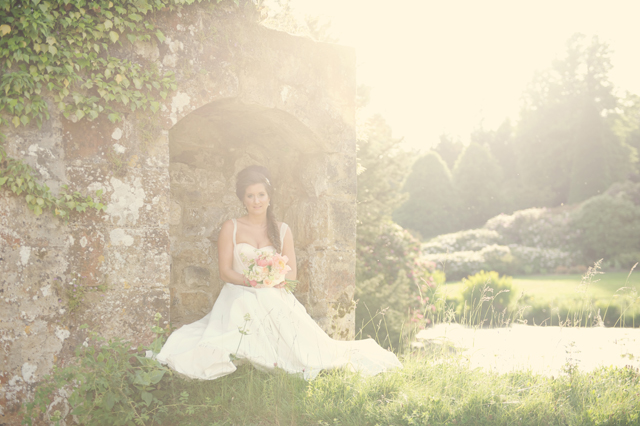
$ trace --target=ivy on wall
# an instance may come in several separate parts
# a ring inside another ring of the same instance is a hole
[[[35,171],[28,165],[19,160],[8,157],[4,149],[0,145],[0,187],[4,187],[19,196],[23,196],[30,210],[39,215],[48,210],[58,217],[67,221],[73,212],[85,212],[89,210],[101,211],[107,208],[101,201],[102,189],[96,192],[95,197],[82,195],[78,192],[69,192],[68,187],[64,185],[57,196],[52,193],[47,185],[38,182]]]
[[[165,99],[169,91],[177,89],[173,72],[161,72],[154,64],[145,67],[124,57],[111,54],[114,47],[139,42],[164,41],[165,36],[154,24],[156,11],[171,10],[200,0],[0,0],[0,127],[5,125],[19,127],[35,123],[39,127],[50,118],[48,105],[45,99],[52,100],[65,117],[75,120],[85,119],[92,120],[104,114],[113,122],[119,122],[125,110],[157,112],[160,107],[160,98]],[[83,212],[88,208],[103,209],[103,205],[77,193],[62,192],[55,197],[46,185],[37,183],[34,170],[19,160],[8,157],[4,150],[0,150],[0,185],[19,195],[24,194],[29,207],[37,216],[47,209],[66,219],[71,211]],[[206,0],[218,3],[222,0]]]

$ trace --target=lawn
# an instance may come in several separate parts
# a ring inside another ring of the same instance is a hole
[[[513,277],[513,287],[509,320],[541,325],[580,324],[584,326],[599,325],[622,327],[638,327],[640,323],[640,273],[609,272],[597,274],[585,282],[581,275],[538,275]],[[437,290],[438,297],[446,301],[459,315],[461,311],[463,283],[459,281],[442,285]],[[486,324],[495,324],[495,317],[493,322],[484,320]],[[455,320],[465,322],[466,318],[458,318]]]
[[[577,274],[570,275],[541,275],[519,276],[513,277],[514,292],[526,295],[541,302],[555,302],[565,299],[582,298],[581,287],[582,276]],[[595,300],[608,301],[623,292],[619,289],[625,288],[634,289],[640,294],[640,271],[630,273],[614,272],[597,274],[586,287],[586,294]],[[450,298],[456,298],[461,294],[463,286],[461,281],[441,285],[440,292]]]

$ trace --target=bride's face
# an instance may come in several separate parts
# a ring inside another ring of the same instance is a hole
[[[246,188],[243,203],[247,209],[248,212],[252,214],[260,214],[265,213],[270,203],[270,199],[265,187],[265,185],[261,183],[256,183],[258,184],[251,185]]]

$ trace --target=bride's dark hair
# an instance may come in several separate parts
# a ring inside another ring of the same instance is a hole
[[[266,167],[255,165],[247,167],[239,172],[236,179],[236,194],[242,203],[247,187],[255,184],[262,183],[266,190],[271,202],[267,209],[267,234],[269,239],[278,253],[282,250],[280,238],[280,232],[273,211],[273,197],[274,189],[272,185],[270,173]]]

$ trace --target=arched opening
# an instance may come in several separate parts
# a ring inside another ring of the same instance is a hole
[[[294,232],[301,284],[295,295],[304,303],[308,303],[309,287],[308,270],[305,266],[305,254],[310,247],[320,245],[329,238],[329,202],[323,200],[330,170],[322,141],[308,128],[292,115],[280,110],[245,104],[233,98],[213,102],[194,111],[178,122],[169,132],[171,192],[170,234],[172,263],[171,270],[171,320],[174,325],[184,324],[200,318],[210,310],[222,287],[217,268],[217,234],[222,223],[231,218],[240,216],[245,212],[235,194],[235,176],[238,171],[251,164],[260,164],[270,168],[276,189],[274,204],[276,216],[290,225]]]

